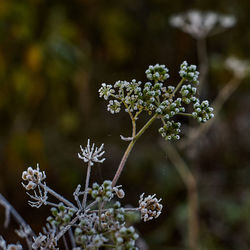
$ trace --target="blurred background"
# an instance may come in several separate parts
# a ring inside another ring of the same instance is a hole
[[[28,198],[21,184],[21,173],[29,166],[35,167],[38,162],[41,169],[46,171],[48,185],[73,200],[72,194],[78,183],[84,183],[86,171],[82,161],[77,158],[80,144],[84,146],[89,138],[98,145],[105,142],[106,160],[102,165],[94,167],[91,182],[101,182],[106,179],[112,179],[127,144],[120,140],[120,135],[131,136],[131,124],[127,114],[112,115],[106,111],[106,103],[98,97],[98,90],[102,82],[113,84],[117,80],[146,80],[144,72],[150,64],[166,64],[170,71],[170,84],[176,85],[179,79],[178,74],[180,64],[185,60],[198,65],[197,40],[182,31],[170,26],[169,19],[172,15],[191,9],[196,9],[234,15],[237,20],[235,26],[221,33],[206,39],[208,55],[208,69],[206,91],[201,95],[212,103],[235,75],[224,67],[224,60],[233,55],[243,60],[250,59],[249,1],[243,0],[200,1],[128,0],[112,1],[92,0],[50,1],[44,0],[8,1],[0,0],[0,191],[38,233],[48,216],[49,208],[31,208],[27,203]],[[176,147],[180,156],[188,166],[196,180],[198,196],[199,244],[201,249],[238,249],[245,250],[250,249],[250,127],[250,77],[246,76],[238,81],[238,85],[224,103],[213,125],[186,147]],[[165,144],[157,131],[161,124],[155,123],[142,137],[135,146],[119,182],[125,188],[126,196],[122,203],[137,206],[140,193],[155,194],[163,199],[164,210],[160,218],[151,222],[143,223],[138,221],[135,226],[150,249],[188,249],[189,242],[188,192],[185,184],[172,161],[166,155]],[[3,229],[4,209],[0,207],[0,233],[9,241],[18,240],[13,230],[18,227],[13,220],[7,231]],[[185,124],[196,129],[201,125],[183,119]],[[185,138],[191,132],[184,126],[182,137]],[[145,120],[141,119],[138,126],[142,125]]]

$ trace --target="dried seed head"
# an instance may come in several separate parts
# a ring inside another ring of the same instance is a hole
[[[103,163],[105,159],[105,158],[100,159],[105,152],[103,149],[104,144],[102,144],[99,148],[94,146],[96,145],[94,144],[93,143],[91,147],[90,144],[90,140],[88,139],[87,145],[84,149],[80,144],[81,153],[78,153],[78,158],[82,159],[85,163],[89,163],[91,167],[93,164],[94,166],[94,162]]]
[[[37,168],[35,169],[31,168],[33,167],[28,167],[28,169],[22,173],[22,178],[24,181],[28,181],[28,184],[25,185],[23,182],[22,184],[26,190],[28,190],[35,189],[39,183],[43,181],[46,177],[46,175],[44,171],[40,171],[39,166],[37,163]]]
[[[161,199],[157,200],[159,199],[155,198],[155,194],[153,195],[148,195],[148,196],[144,198],[144,193],[140,196],[139,205],[139,209],[141,213],[141,217],[144,221],[144,222],[154,219],[152,218],[156,218],[161,214],[162,206],[163,208],[162,204],[160,204]]]

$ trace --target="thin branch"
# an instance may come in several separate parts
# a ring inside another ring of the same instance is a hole
[[[89,182],[91,170],[91,164],[89,163],[91,163],[89,160],[88,165],[86,178],[85,185],[85,189],[83,198],[82,205],[83,209],[87,208],[86,207],[86,206],[88,191]]]
[[[77,207],[72,203],[59,194],[57,193],[53,190],[47,186],[41,183],[38,184],[45,190],[46,188],[46,191],[52,195],[60,201],[72,208],[76,210],[77,210]]]
[[[10,203],[6,200],[4,196],[0,193],[0,204],[9,212],[6,212],[12,214],[12,215],[17,222],[25,229],[30,229],[31,235],[31,236],[35,236],[35,233],[34,233],[29,225],[20,215]],[[9,223],[8,219],[6,222],[5,220],[4,226],[7,227]]]
[[[153,122],[157,117],[157,114],[152,117],[151,118],[141,129],[134,137],[132,141],[129,144],[122,158],[118,168],[114,177],[112,181],[112,186],[114,187],[116,184],[122,172],[128,157],[134,145],[137,140],[145,131]]]
[[[70,229],[72,225],[74,225],[79,218],[78,217],[77,215],[72,221],[59,232],[55,238],[56,242],[57,241]]]

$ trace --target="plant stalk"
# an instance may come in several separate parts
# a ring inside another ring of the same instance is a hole
[[[189,249],[192,250],[199,250],[199,246],[198,242],[199,236],[199,228],[198,205],[198,196],[197,183],[195,178],[191,171],[186,164],[176,149],[169,142],[167,145],[167,156],[171,161],[175,167],[183,181],[186,187],[188,194],[188,233]]]
[[[86,177],[85,188],[84,195],[82,203],[83,210],[84,208],[85,210],[86,206],[88,191],[89,182],[91,170],[90,162],[88,162],[87,174]]]
[[[129,144],[122,158],[118,168],[114,177],[112,181],[112,186],[113,188],[116,184],[122,172],[128,157],[131,151],[132,150],[135,143],[139,138],[145,131],[153,122],[157,117],[157,114],[151,117],[151,118],[141,129],[135,136],[131,142]]]

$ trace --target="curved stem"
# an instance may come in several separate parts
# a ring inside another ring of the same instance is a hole
[[[131,142],[129,144],[122,158],[118,168],[114,177],[112,181],[112,186],[114,187],[116,184],[122,172],[128,157],[134,145],[137,140],[145,131],[153,122],[157,117],[157,114],[155,114],[141,129],[135,136]]]
[[[197,182],[192,172],[187,165],[178,152],[175,148],[175,147],[168,143],[167,146],[167,156],[173,164],[178,172],[186,187],[188,195],[188,227],[189,237],[188,235],[189,243],[189,249],[192,250],[198,250],[199,248],[199,227],[198,206],[199,202],[198,201],[198,197]]]

